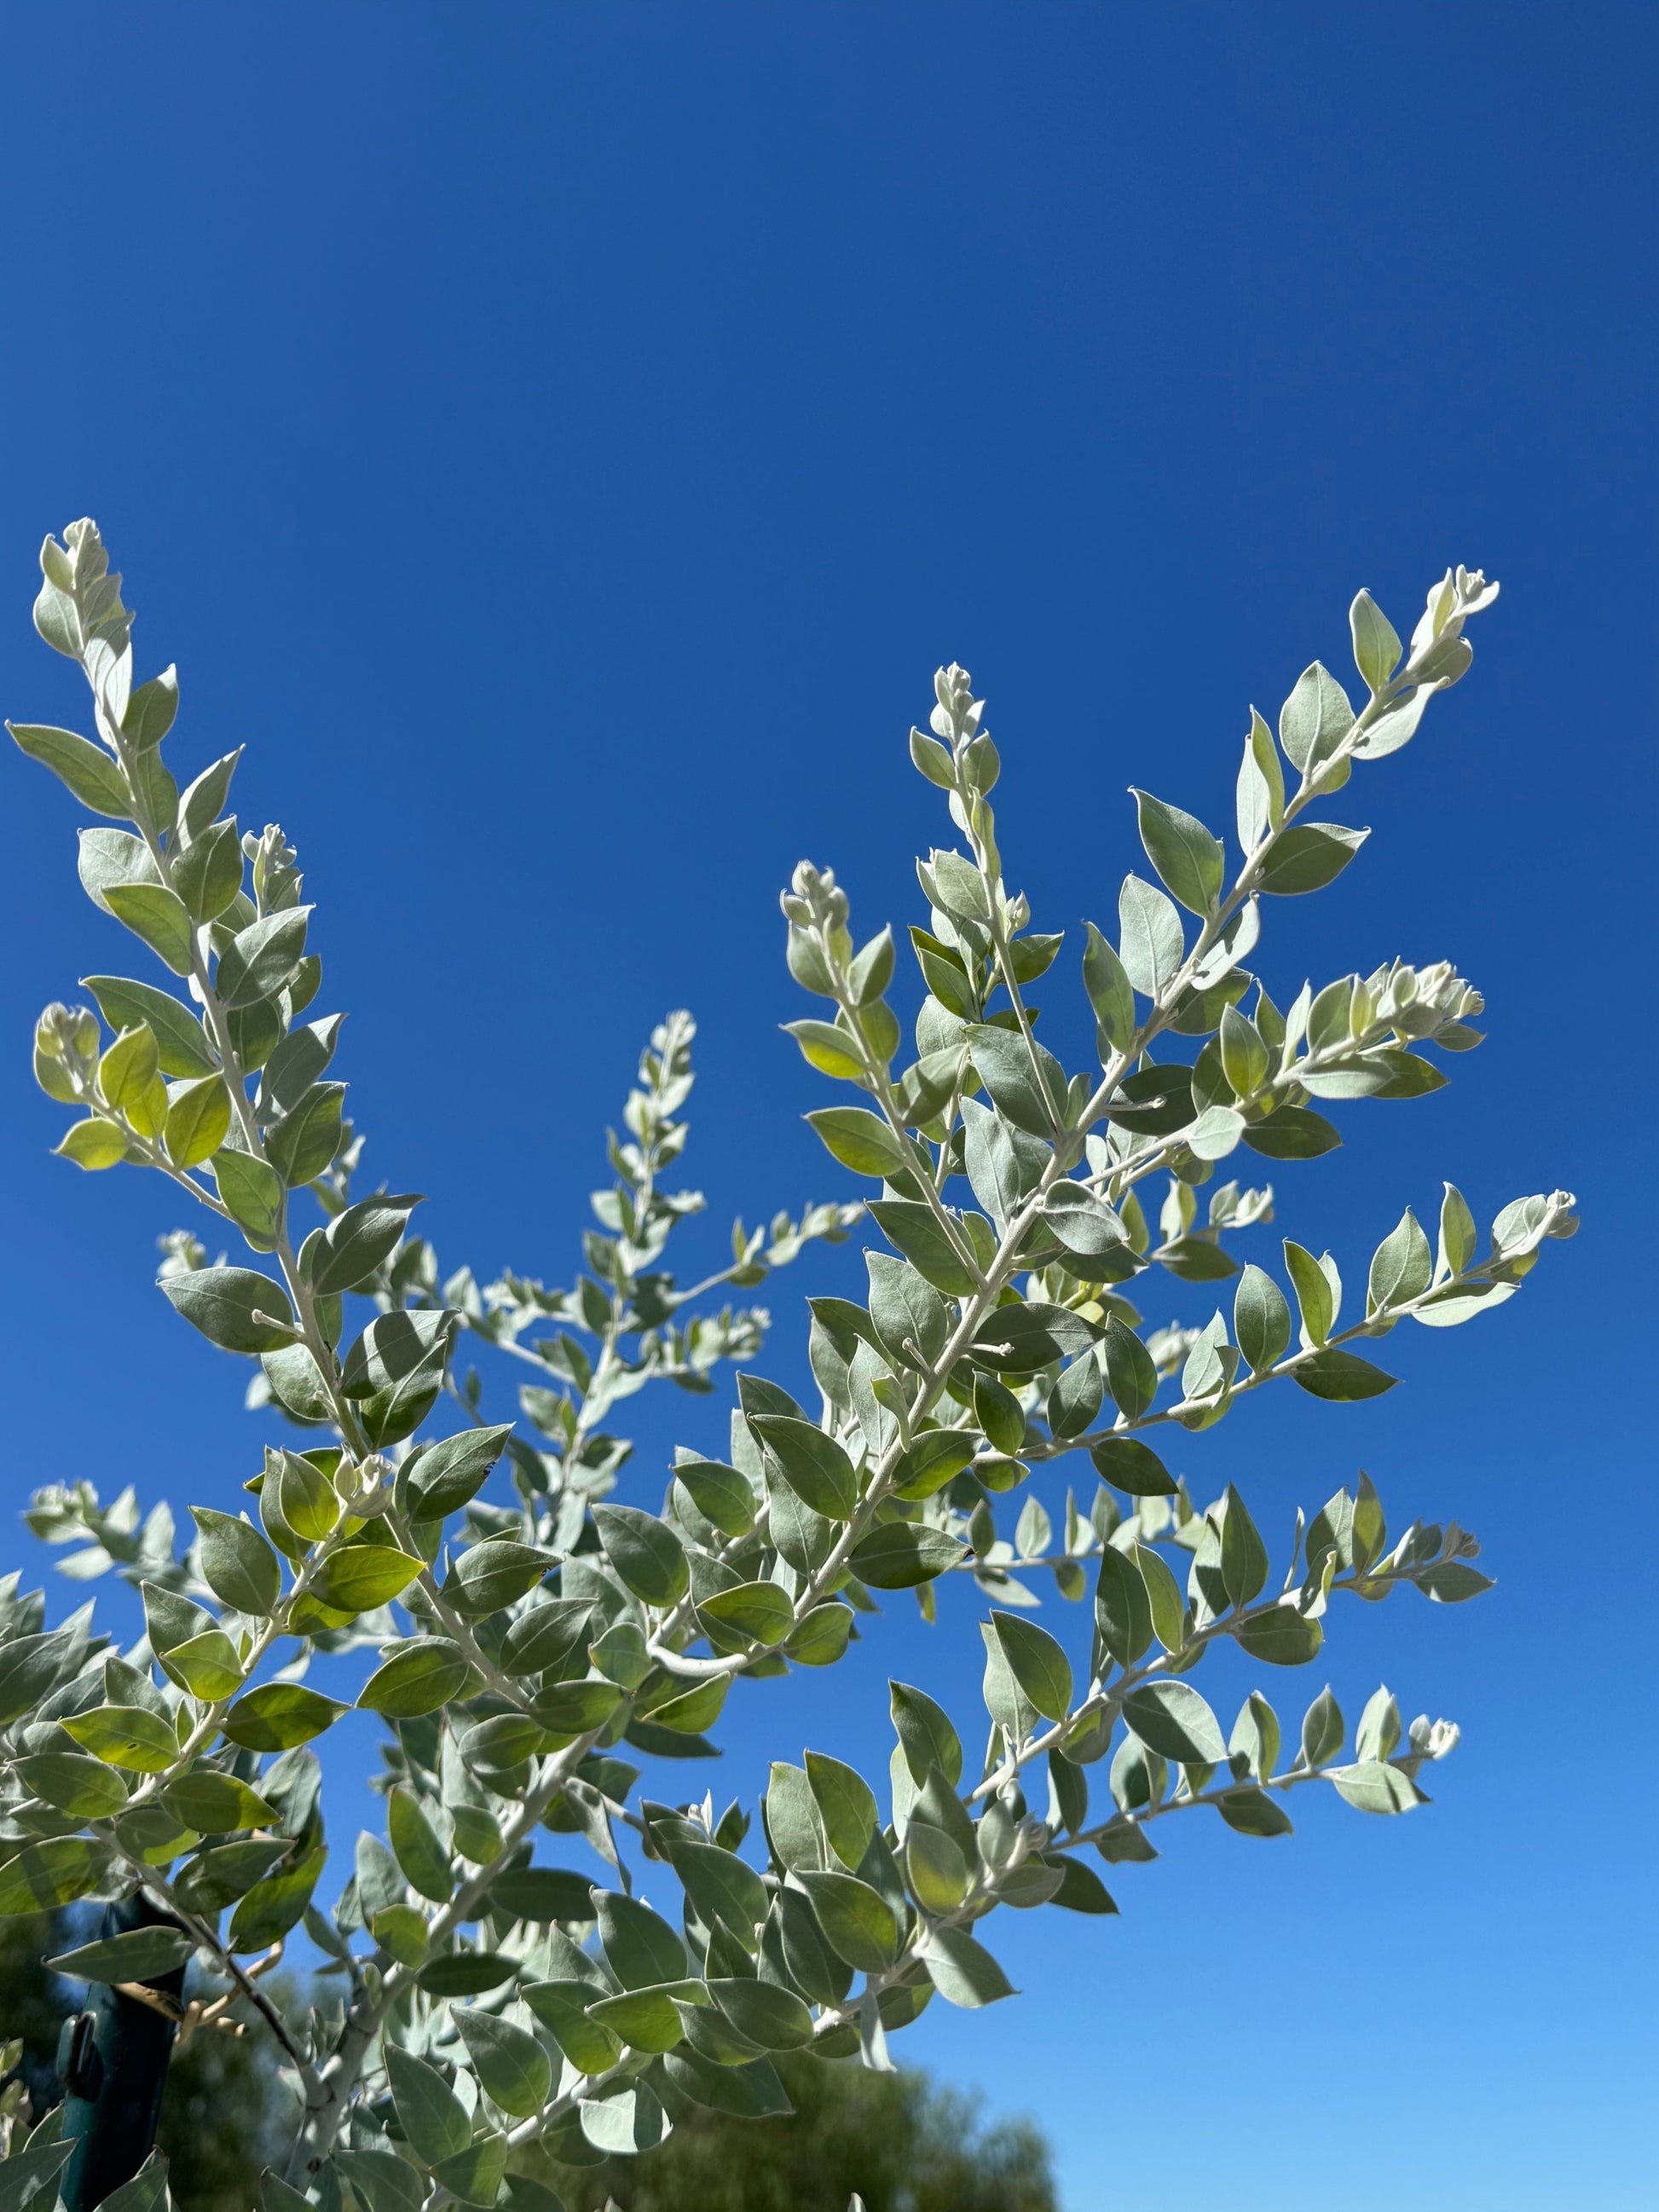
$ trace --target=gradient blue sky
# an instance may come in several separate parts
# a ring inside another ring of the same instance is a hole
[[[1346,666],[1346,604],[1362,582],[1408,628],[1431,577],[1460,559],[1503,578],[1471,678],[1352,799],[1375,837],[1336,891],[1274,915],[1261,965],[1278,992],[1391,955],[1451,958],[1488,994],[1492,1042],[1431,1101],[1346,1112],[1347,1149],[1279,1180],[1281,1226],[1359,1273],[1376,1237],[1451,1176],[1486,1218],[1518,1192],[1574,1187],[1587,1222],[1501,1316],[1386,1347],[1406,1387],[1363,1407],[1255,1399],[1188,1455],[1202,1496],[1236,1477],[1270,1527],[1367,1466],[1395,1521],[1455,1515],[1482,1534],[1498,1592],[1458,1612],[1395,1602],[1334,1624],[1328,1672],[1352,1716],[1377,1680],[1466,1729],[1430,1812],[1385,1823],[1321,1804],[1271,1847],[1196,1826],[1115,1882],[1121,1921],[1007,1916],[998,1945],[1026,1996],[989,2016],[933,2008],[905,2047],[1049,2129],[1070,2212],[1166,2212],[1217,2179],[1237,2212],[1267,2212],[1308,2186],[1352,2212],[1650,2205],[1655,1943],[1644,1528],[1650,1207],[1643,1187],[1653,915],[1655,17],[1638,6],[173,6],[9,13],[0,93],[2,704],[15,719],[72,719],[78,682],[29,632],[33,552],[45,529],[94,513],[128,573],[145,664],[181,664],[180,763],[244,743],[242,818],[281,818],[304,858],[371,1178],[422,1190],[444,1261],[563,1276],[641,1036],[672,1003],[702,1022],[690,1171],[712,1201],[687,1244],[714,1265],[730,1218],[839,1188],[799,1115],[825,1098],[775,1025],[805,1009],[782,969],[775,890],[803,851],[841,871],[866,927],[918,916],[909,858],[944,829],[903,749],[939,659],[971,665],[1005,755],[1004,848],[1044,927],[1108,918],[1133,846],[1131,781],[1224,823],[1248,701],[1271,711],[1314,653]],[[52,1477],[229,1504],[259,1445],[231,1364],[188,1337],[149,1285],[166,1192],[48,1160],[61,1117],[27,1080],[27,1024],[118,949],[75,884],[72,803],[16,758],[6,770],[0,1179],[9,1504]],[[817,1746],[885,1759],[884,1674],[922,1680],[970,1721],[980,1665],[963,1592],[931,1636],[897,1603],[842,1670],[734,1698],[721,1784],[752,1794],[764,1756]],[[653,1496],[671,1442],[717,1443],[725,1409],[678,1399],[642,1421],[632,1494]],[[851,1282],[857,1261],[832,1255],[777,1283],[775,1372],[801,1373],[800,1293]],[[1081,1059],[1086,1031],[1051,987],[1054,1027]],[[1292,1723],[1317,1680],[1269,1682]]]

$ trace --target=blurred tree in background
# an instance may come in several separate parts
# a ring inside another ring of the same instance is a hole
[[[206,2032],[174,2048],[156,2142],[169,2160],[169,2184],[181,2212],[245,2212],[256,2202],[260,2171],[282,2152],[289,2104],[276,2075],[273,2048],[267,2039]],[[0,2043],[21,2036],[25,2047],[20,2068],[36,2118],[61,2100],[55,2057],[61,2024],[76,2008],[76,1985],[49,1972],[42,1961],[86,1937],[69,1912],[0,1919]]]
[[[775,2061],[796,2111],[793,2116],[754,2123],[692,2108],[659,2150],[644,2160],[613,2160],[582,2171],[549,2167],[548,2179],[571,2212],[602,2212],[610,2198],[622,2212],[844,2212],[854,2190],[861,2193],[867,2212],[1057,2212],[1048,2145],[1034,2123],[1024,2117],[981,2125],[976,2100],[934,2084],[920,2070],[871,2073],[852,2060],[833,2063],[784,2056]]]

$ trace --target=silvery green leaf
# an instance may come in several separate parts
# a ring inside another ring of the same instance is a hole
[[[1289,1347],[1292,1325],[1288,1304],[1276,1283],[1260,1267],[1246,1265],[1235,1297],[1234,1331],[1239,1348],[1254,1372],[1260,1375],[1271,1369]]]
[[[1283,818],[1284,796],[1282,772],[1271,732],[1259,713],[1252,707],[1250,731],[1244,742],[1243,755],[1237,782],[1237,823],[1240,847],[1249,860],[1270,830],[1279,828]]]
[[[1373,696],[1382,692],[1398,665],[1403,651],[1398,635],[1368,591],[1361,589],[1352,604],[1349,616],[1356,666]]]
[[[1124,1050],[1132,1041],[1136,1027],[1133,991],[1129,978],[1115,949],[1091,922],[1087,924],[1083,969],[1085,987],[1096,1016],[1103,1061],[1109,1053]]]
[[[1352,708],[1344,690],[1321,663],[1316,662],[1304,671],[1280,712],[1279,739],[1286,757],[1306,776],[1311,776],[1335,751],[1353,725]]]
[[[1323,889],[1341,873],[1370,834],[1370,830],[1352,830],[1334,823],[1297,822],[1282,832],[1260,872],[1259,886],[1263,892],[1282,896],[1303,895]]]
[[[1126,878],[1120,895],[1121,962],[1134,989],[1150,1000],[1159,997],[1180,969],[1184,955],[1184,939],[1179,912],[1164,894],[1133,874]]]
[[[100,747],[70,732],[52,726],[7,723],[6,727],[21,750],[49,768],[80,801],[99,813],[125,820],[131,818],[132,803],[125,776],[117,763]]]
[[[1437,685],[1427,683],[1401,691],[1355,743],[1353,751],[1356,757],[1370,760],[1384,757],[1406,745],[1414,734]]]
[[[1345,1801],[1358,1808],[1381,1816],[1401,1813],[1429,1801],[1400,1768],[1376,1759],[1334,1770],[1328,1777]]]
[[[1221,845],[1197,818],[1142,790],[1131,787],[1136,799],[1141,842],[1160,878],[1175,898],[1201,919],[1214,912],[1224,882],[1224,858]]]
[[[964,1929],[941,1922],[930,1929],[923,1954],[932,1981],[947,2002],[962,2008],[977,2008],[1015,1993],[996,1960]]]
[[[975,1067],[1000,1114],[1016,1127],[1040,1138],[1052,1137],[1057,1109],[1062,1117],[1067,1086],[1063,1069],[1051,1054],[1035,1041],[1029,1048],[1022,1034],[994,1025],[973,1025],[967,1031]]]
[[[1310,1767],[1321,1766],[1334,1757],[1341,1748],[1346,1735],[1346,1723],[1328,1684],[1305,1713],[1301,1729],[1301,1753],[1304,1763]]]

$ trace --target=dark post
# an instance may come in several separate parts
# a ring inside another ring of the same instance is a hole
[[[85,2008],[64,2023],[58,2048],[58,2073],[64,2089],[62,2136],[76,2143],[59,2184],[65,2212],[93,2212],[112,2191],[136,2175],[153,2147],[176,2024],[167,2013],[123,1995],[109,1984],[92,1984]],[[100,1933],[105,1938],[140,1928],[178,1924],[140,1894],[106,1909]],[[182,2012],[184,1966],[144,1983]]]

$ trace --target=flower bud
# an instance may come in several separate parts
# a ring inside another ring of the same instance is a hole
[[[373,1518],[385,1512],[392,1503],[392,1486],[396,1471],[391,1461],[384,1455],[372,1451],[361,1462],[343,1462],[336,1475],[336,1486],[347,1511],[356,1519]]]

